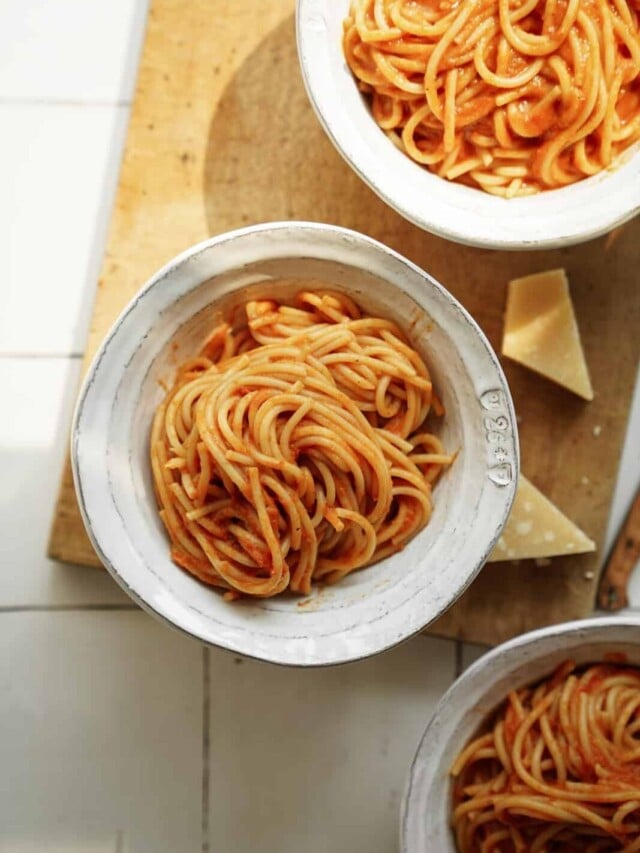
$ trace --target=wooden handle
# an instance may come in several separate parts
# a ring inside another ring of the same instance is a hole
[[[640,557],[640,488],[633,502],[624,524],[617,538],[611,555],[606,565],[601,579],[598,599],[601,608],[610,611],[620,610],[628,605],[628,595],[627,591],[629,580],[636,563]]]

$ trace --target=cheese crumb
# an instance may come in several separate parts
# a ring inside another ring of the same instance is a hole
[[[594,572],[590,571],[588,571],[584,573],[584,578],[587,580],[592,580],[595,576]]]
[[[582,485],[588,485],[590,482],[589,478],[585,475],[584,474],[581,478],[581,481],[580,481]]]
[[[595,437],[599,437],[601,433],[602,429],[600,425],[597,425],[593,427],[593,436]]]

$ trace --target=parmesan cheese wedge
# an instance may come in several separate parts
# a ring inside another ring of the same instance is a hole
[[[527,479],[521,475],[512,509],[506,525],[487,562],[532,558],[542,558],[595,551],[595,544]]]
[[[567,280],[564,269],[557,269],[509,281],[502,350],[503,354],[564,387],[587,400],[593,400],[593,392],[583,351]]]

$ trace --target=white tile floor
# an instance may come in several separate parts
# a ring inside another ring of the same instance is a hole
[[[0,853],[176,853],[186,851],[229,853],[348,850],[387,853],[395,849],[398,801],[409,760],[435,702],[457,674],[483,650],[421,637],[375,660],[326,671],[303,672],[274,668],[201,647],[157,624],[133,607],[105,573],[53,563],[45,557],[45,547],[79,373],[79,364],[104,244],[147,11],[147,0],[0,0],[0,388],[0,471],[0,698]],[[634,414],[610,526],[610,538],[619,525],[637,484],[640,453],[640,395],[636,395]],[[640,572],[632,587],[634,604],[640,608]]]
[[[66,355],[83,351],[101,258],[99,247],[104,244],[127,123],[128,107],[112,105],[74,105],[15,103],[0,103],[0,125],[3,129],[0,168],[0,273],[3,309],[0,315],[0,351],[14,354]]]
[[[61,467],[68,443],[69,420],[79,377],[80,360],[66,357],[6,357],[0,357],[0,397],[6,405],[5,416],[0,419],[0,466],[9,487],[0,489],[0,563],[4,569],[0,572],[0,608],[124,604],[130,601],[105,572],[55,563],[45,556],[52,508],[57,494]]]
[[[86,103],[104,102],[110,104],[130,102],[134,89],[138,55],[146,24],[147,0],[110,0],[106,2],[86,0],[1,0],[0,9],[0,99],[14,101]]]
[[[211,651],[209,826],[211,850],[274,853],[390,852],[396,848],[398,814],[406,773],[432,707],[451,681],[454,670],[454,644],[443,640],[419,637],[393,651],[361,663],[315,671],[298,671],[235,658],[225,653]]]
[[[51,847],[67,850],[190,851],[201,848],[203,689],[203,652],[200,644],[167,630],[138,611],[128,612],[66,612],[4,613],[0,619],[0,731],[2,735],[2,770],[0,776],[0,851],[29,844],[37,851],[47,851]]]

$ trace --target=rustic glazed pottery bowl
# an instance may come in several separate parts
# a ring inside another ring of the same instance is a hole
[[[456,847],[450,827],[452,790],[450,770],[457,756],[510,691],[519,689],[550,675],[558,665],[569,659],[579,665],[600,662],[607,656],[621,654],[629,664],[640,666],[640,620],[627,617],[604,617],[561,624],[522,635],[495,648],[470,666],[441,699],[420,743],[412,765],[403,804],[400,828],[402,853],[424,853],[431,850],[440,853],[456,853]]]
[[[153,276],[116,321],[91,366],[80,395],[73,426],[72,457],[77,494],[87,530],[99,556],[121,586],[147,610],[202,641],[267,661],[306,666],[339,663],[363,658],[389,648],[417,632],[442,614],[477,575],[505,523],[515,492],[518,467],[517,435],[511,399],[499,362],[478,326],[454,298],[427,274],[385,246],[359,234],[329,225],[288,222],[255,226],[215,237],[186,251]],[[161,383],[171,383],[178,362],[196,353],[215,320],[251,298],[291,296],[312,279],[315,287],[329,286],[353,297],[366,311],[397,321],[426,360],[447,415],[433,422],[447,449],[459,454],[434,491],[435,510],[430,523],[401,552],[328,587],[317,586],[306,600],[291,596],[230,602],[171,563],[168,540],[156,508],[149,463],[149,434],[153,414],[164,393]]]
[[[532,196],[507,200],[470,187],[443,179],[415,163],[395,146],[375,122],[344,58],[342,47],[342,26],[350,8],[350,0],[297,0],[297,42],[302,74],[310,100],[325,131],[339,152],[362,179],[392,208],[422,229],[460,243],[487,248],[520,250],[573,245],[597,237],[640,213],[640,143],[631,147],[613,167],[578,183]]]

